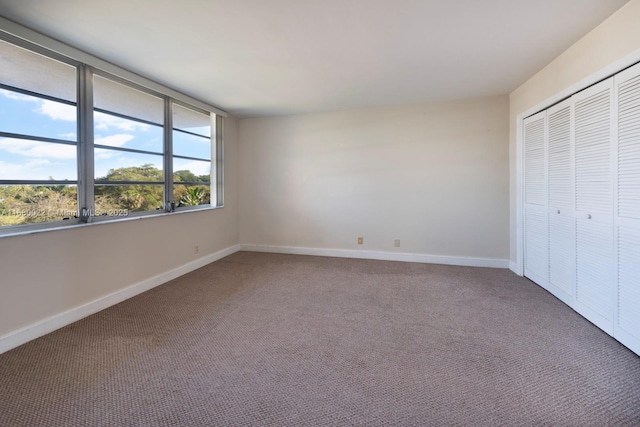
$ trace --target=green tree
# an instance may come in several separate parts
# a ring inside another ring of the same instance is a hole
[[[210,199],[210,189],[209,185],[194,187],[186,185],[180,185],[181,182],[188,182],[193,183],[200,182],[209,184],[210,180],[210,175],[196,175],[192,172],[188,170],[182,170],[174,172],[174,189],[173,193],[174,199],[178,204],[178,206],[193,206],[203,204],[208,204]]]
[[[107,211],[113,209],[125,209],[131,211],[141,211],[158,209],[164,207],[163,189],[162,185],[125,184],[119,185],[97,186],[95,190],[95,197],[96,211]],[[109,170],[106,176],[98,179],[116,183],[122,181],[162,182],[163,178],[162,171],[149,164],[144,165],[114,169]]]
[[[188,170],[182,170],[174,172],[174,182],[198,182],[199,180],[197,176],[190,171]]]
[[[141,166],[136,166],[113,169],[109,170],[106,177],[98,178],[98,180],[119,181],[162,181],[163,177],[162,171],[149,164],[144,164]]]
[[[50,221],[57,221],[72,217],[76,214],[77,206],[77,188],[73,186],[58,185],[48,186],[13,185],[11,186],[0,186],[0,226],[16,225]]]
[[[75,216],[77,209],[77,187],[73,185],[12,185],[8,186],[0,186],[0,226],[14,225],[50,221],[57,221]],[[163,172],[150,164],[109,170],[106,176],[97,179],[110,182],[115,185],[98,185],[95,189],[95,203],[96,213],[114,210],[142,211],[162,208],[164,204],[163,185],[159,185],[163,180]],[[182,182],[197,182],[208,183],[210,179],[209,175],[198,176],[187,170],[174,172],[174,200],[181,206],[193,206],[210,203],[210,188],[208,184],[195,186],[180,184]],[[130,184],[117,185],[119,181],[140,182],[157,182],[157,185]]]
[[[180,204],[184,206],[194,206],[199,205],[204,203],[207,195],[203,187],[187,187],[180,200]]]

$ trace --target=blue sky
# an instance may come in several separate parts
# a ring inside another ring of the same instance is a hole
[[[76,142],[76,110],[74,106],[42,99],[0,89],[0,131],[60,139]],[[76,147],[72,146],[35,141],[0,137],[0,179],[37,180],[52,178],[58,180],[77,180]],[[95,143],[107,146],[129,148],[162,153],[162,128],[95,112],[94,117],[94,131]],[[95,178],[104,177],[110,169],[133,166],[149,163],[162,170],[162,156],[137,154],[117,151],[96,149],[95,156]],[[208,139],[195,137],[174,131],[174,154],[210,159],[211,147]],[[187,169],[198,175],[209,174],[210,162],[174,159],[174,171]]]

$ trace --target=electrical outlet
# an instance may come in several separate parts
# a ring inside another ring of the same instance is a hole
[[[400,247],[400,241],[401,240],[398,239],[394,240],[394,247]]]
[[[194,254],[198,254],[199,252],[199,245],[195,244],[197,245],[194,245],[194,249],[193,250]]]
[[[357,240],[358,245],[362,245],[363,243],[363,237],[358,237]]]

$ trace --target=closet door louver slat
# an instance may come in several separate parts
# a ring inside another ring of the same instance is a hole
[[[611,148],[611,89],[608,87],[600,92],[582,99],[577,99],[575,103],[575,131],[576,197],[576,210],[581,212],[610,214],[612,205],[610,152]]]
[[[545,185],[545,118],[542,116],[525,124],[525,150],[526,154],[525,171],[526,201],[527,204],[545,205],[545,200],[546,196],[544,191]]]

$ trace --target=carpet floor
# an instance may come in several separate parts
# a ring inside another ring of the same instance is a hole
[[[239,252],[66,327],[0,355],[0,426],[484,426],[640,426],[640,358],[532,282],[507,270],[393,262]]]

